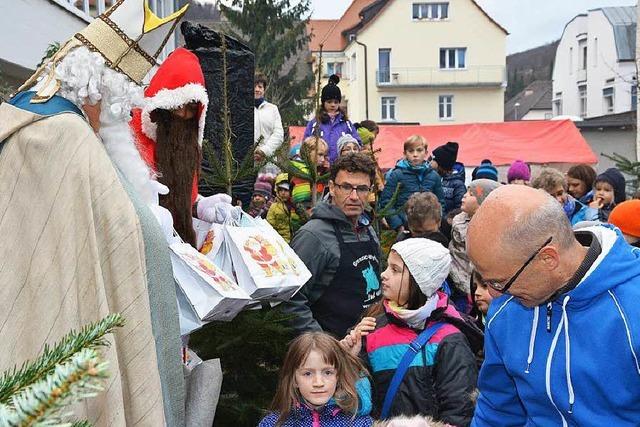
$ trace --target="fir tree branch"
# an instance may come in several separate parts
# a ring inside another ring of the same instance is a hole
[[[69,360],[78,352],[85,348],[93,348],[108,346],[108,342],[104,339],[105,335],[110,333],[117,327],[122,327],[125,322],[123,317],[118,313],[109,315],[98,322],[87,325],[78,332],[72,331],[63,337],[61,341],[51,348],[46,344],[41,356],[37,360],[30,362],[25,362],[20,369],[14,368],[10,371],[4,373],[0,379],[0,404],[8,404],[12,396],[54,370],[56,366]]]
[[[107,369],[108,363],[101,360],[96,350],[91,348],[84,348],[74,355],[66,362],[56,366],[54,371],[41,380],[29,386],[16,395],[12,397],[11,406],[3,405],[0,422],[2,426],[18,426],[22,427],[64,425],[62,419],[69,414],[62,411],[66,406],[76,401],[95,396],[99,392],[103,390],[102,380],[108,377]]]

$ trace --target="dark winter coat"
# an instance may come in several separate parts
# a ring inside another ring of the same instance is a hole
[[[474,408],[471,395],[475,388],[478,374],[475,357],[470,348],[466,337],[454,326],[448,323],[439,329],[416,356],[399,387],[390,411],[390,416],[403,415],[429,415],[438,420],[457,426],[465,426],[470,423]],[[364,338],[363,348],[366,353],[362,355],[370,370],[373,380],[374,414],[379,414],[388,388],[398,365],[411,343],[420,332],[408,327],[385,303],[385,313],[376,318],[376,329]],[[439,293],[440,297],[436,311],[432,316],[444,312],[449,316],[460,318],[459,314],[448,302],[447,296],[443,293]],[[433,322],[428,320],[426,325],[430,327]]]
[[[350,414],[345,413],[336,405],[332,404],[328,404],[318,411],[310,409],[305,405],[301,405],[294,409],[284,423],[279,424],[283,427],[367,427],[372,426],[373,422],[370,416],[356,416],[355,418]],[[271,413],[259,422],[258,427],[276,427],[279,416],[279,413]]]
[[[345,243],[360,241],[369,241],[369,236],[373,237],[375,245],[379,248],[380,243],[372,226],[363,217],[355,229],[349,220],[339,208],[329,203],[323,202],[315,206],[311,219],[295,235],[291,242],[291,247],[304,263],[312,274],[311,279],[287,302],[282,304],[283,311],[294,316],[293,326],[297,333],[323,330],[314,318],[310,307],[320,299],[333,281],[340,263],[341,254],[340,247],[334,228],[334,224],[338,226]],[[382,255],[380,248],[377,256],[380,260]]]
[[[445,202],[442,184],[442,180],[436,171],[431,168],[426,162],[422,165],[417,167],[412,166],[405,158],[396,164],[396,166],[388,175],[384,189],[381,194],[379,202],[379,209],[385,207],[391,200],[398,184],[402,185],[397,198],[391,209],[395,213],[385,217],[390,227],[394,229],[406,224],[406,214],[403,212],[399,212],[405,205],[411,195],[418,192],[431,192],[435,194],[442,206],[445,206]]]
[[[352,135],[357,140],[360,145],[362,145],[361,139],[354,125],[349,120],[345,120],[344,114],[339,113],[335,118],[319,125],[320,133],[320,137],[327,142],[329,149],[329,161],[332,165],[338,157],[337,141],[342,136],[346,134]],[[317,121],[316,117],[308,122],[304,134],[304,139],[310,136],[313,136]]]
[[[462,199],[467,190],[465,183],[465,175],[464,166],[458,162],[456,165],[461,165],[461,167],[454,167],[454,170],[450,173],[442,177],[442,184],[445,203],[443,207],[443,215],[445,215],[452,210],[460,208],[461,206]]]

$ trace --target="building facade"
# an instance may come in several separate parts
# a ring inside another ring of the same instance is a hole
[[[54,42],[63,43],[85,27],[99,14],[108,9],[117,0],[12,0],[0,2],[0,26],[4,35],[3,41],[0,45],[0,76],[10,84],[19,85],[31,75],[42,58],[48,46]],[[149,0],[150,9],[159,16],[167,16],[175,11],[174,0]],[[176,48],[173,35],[159,58],[160,61]]]
[[[566,25],[556,53],[553,75],[553,116],[575,116],[585,119],[637,110],[637,72],[635,62],[636,24],[637,19],[636,7],[607,7],[591,10],[574,18]]]
[[[505,66],[506,61],[505,46],[507,31],[497,23],[473,0],[427,1],[393,0],[362,1],[355,0],[340,20],[322,22],[310,21],[311,30],[324,24],[323,33],[314,30],[311,47],[314,63],[318,64],[319,44],[323,41],[323,74],[325,78],[333,73],[341,75],[341,87],[345,104],[351,117],[356,120],[369,119],[384,123],[442,124],[503,121],[504,112]]]

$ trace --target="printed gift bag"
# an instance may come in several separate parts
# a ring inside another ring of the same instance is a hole
[[[252,221],[253,225],[239,226],[225,226],[224,246],[228,249],[233,263],[233,267],[238,284],[244,290],[254,299],[273,301],[287,300],[312,276],[307,268],[281,237],[274,232],[278,239],[267,229],[258,226]]]
[[[217,320],[230,321],[252,300],[242,289],[208,258],[187,243],[175,243],[170,245],[173,270],[176,281],[200,320],[205,321]]]

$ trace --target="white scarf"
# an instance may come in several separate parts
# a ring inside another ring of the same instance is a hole
[[[389,301],[389,306],[398,316],[401,319],[405,322],[412,328],[417,329],[425,329],[426,321],[437,307],[439,299],[437,292],[428,298],[425,304],[420,308],[413,310],[408,309],[399,306],[394,302]]]

